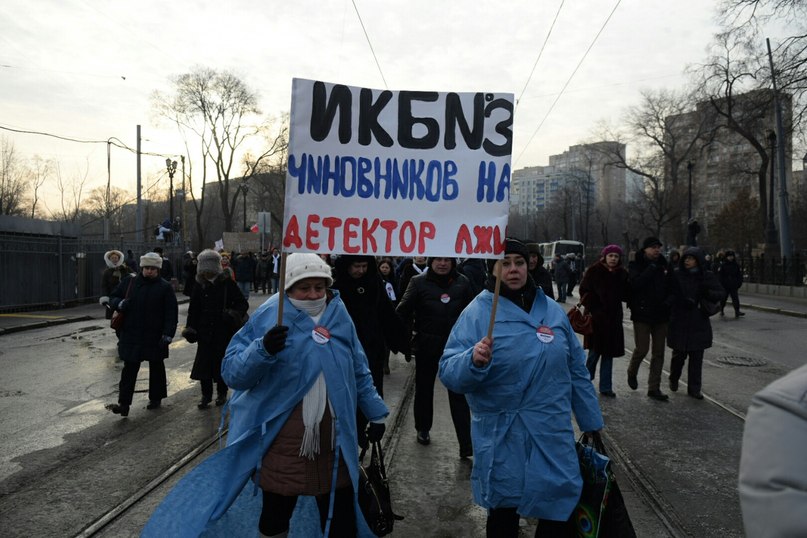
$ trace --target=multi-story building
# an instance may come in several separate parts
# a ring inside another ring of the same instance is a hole
[[[758,148],[737,131],[725,127],[726,119],[716,113],[711,102],[699,102],[694,111],[668,117],[668,121],[674,122],[679,133],[685,138],[686,133],[698,132],[697,126],[705,122],[700,132],[708,133],[698,154],[692,158],[692,214],[700,223],[703,231],[708,234],[709,227],[719,213],[735,198],[741,189],[746,188],[759,200],[759,169],[764,168],[767,190],[770,183],[770,161],[764,166]],[[770,158],[771,152],[769,134],[776,126],[773,90],[757,90],[749,93],[733,96],[734,116],[741,118],[741,127]],[[790,129],[792,113],[792,103],[790,95],[780,95],[781,105],[786,135],[784,141],[787,187],[792,196],[794,184],[791,164],[792,151]],[[780,187],[778,160],[775,167],[774,206],[774,217],[778,219],[778,195]],[[685,168],[682,178],[688,180]],[[722,107],[725,99],[716,103]]]
[[[549,156],[549,166],[533,166],[514,171],[511,196],[511,212],[521,221],[538,221],[545,218],[549,212],[564,206],[564,216],[571,221],[563,228],[569,236],[564,239],[585,239],[585,234],[580,224],[588,221],[590,229],[611,229],[615,239],[621,232],[621,218],[619,209],[626,199],[626,170],[611,164],[614,160],[612,156],[617,151],[624,156],[625,144],[605,141],[596,143],[572,146],[561,154]],[[594,218],[584,218],[585,213]]]

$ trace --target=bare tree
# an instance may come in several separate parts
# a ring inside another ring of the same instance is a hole
[[[132,202],[132,195],[127,191],[117,187],[111,186],[109,190],[105,187],[98,187],[90,191],[83,203],[83,209],[86,214],[95,219],[109,219],[111,228],[110,233],[121,233],[123,230],[122,213],[122,208],[128,203]]]
[[[89,163],[86,163],[83,173],[80,171],[69,179],[65,179],[62,174],[60,166],[57,164],[55,168],[56,187],[60,194],[59,203],[59,209],[54,211],[50,210],[51,216],[56,220],[67,222],[77,222],[81,213],[83,190],[89,174]]]
[[[36,154],[31,161],[28,172],[30,187],[30,215],[32,219],[36,217],[37,207],[39,200],[39,194],[41,188],[50,176],[55,166],[54,161],[49,159],[44,159]]]
[[[232,185],[234,167],[246,141],[251,139],[260,133],[263,126],[250,124],[249,119],[259,117],[256,94],[235,75],[206,68],[199,68],[174,78],[174,94],[170,96],[157,92],[153,95],[153,104],[158,115],[174,122],[188,142],[191,133],[197,138],[202,157],[202,180],[205,184],[209,164],[215,172],[215,178],[218,183],[218,198],[227,230],[234,230],[234,219],[240,186]],[[272,155],[276,148],[271,147],[252,158],[248,169],[257,169],[262,161]],[[201,215],[197,214],[197,231],[201,234]],[[194,202],[195,208],[199,211],[204,202],[203,197],[198,205]]]
[[[27,187],[24,164],[17,153],[14,144],[3,136],[0,140],[0,215],[22,215],[26,212],[24,208],[24,198]]]

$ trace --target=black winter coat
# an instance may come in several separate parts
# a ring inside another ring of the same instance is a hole
[[[687,249],[682,257],[682,261],[675,273],[679,285],[672,310],[667,339],[667,345],[674,350],[685,351],[703,350],[712,346],[712,330],[710,321],[708,316],[701,312],[699,304],[703,297],[712,302],[719,302],[725,297],[725,293],[716,276],[710,271],[704,271],[700,269],[704,261],[701,249],[690,249],[700,251],[698,270],[691,272],[683,267],[683,259],[691,250]]]
[[[622,302],[627,300],[629,291],[627,271],[620,265],[611,272],[601,260],[587,269],[580,285],[580,294],[582,298],[582,303],[592,315],[594,333],[584,338],[584,347],[607,357],[620,357],[624,355],[624,333],[622,324],[623,316]]]
[[[216,381],[221,381],[221,363],[227,347],[234,333],[229,315],[224,313],[225,308],[243,313],[248,311],[249,305],[235,282],[222,272],[218,274],[212,283],[206,279],[197,277],[189,305],[186,327],[195,331],[198,342],[196,355],[190,377],[196,380],[212,379]]]
[[[403,326],[397,317],[392,302],[387,294],[383,281],[378,274],[374,259],[369,256],[359,256],[343,255],[336,260],[334,274],[335,280],[332,288],[338,291],[356,328],[357,334],[369,361],[383,361],[387,349],[397,352],[405,349],[406,334]],[[360,279],[354,279],[348,273],[349,265],[357,261],[368,262],[368,270]]]
[[[546,296],[552,299],[555,299],[552,281],[552,276],[546,268],[539,264],[535,269],[529,272],[536,286],[540,287],[544,292]]]
[[[412,278],[397,307],[396,311],[404,323],[411,327],[413,321],[414,337],[414,351],[418,357],[437,357],[441,356],[451,330],[462,311],[476,297],[469,279],[453,268],[449,274],[442,277],[430,270],[426,273]]]
[[[659,323],[669,321],[671,308],[677,288],[677,284],[673,273],[668,267],[667,261],[661,256],[653,262],[645,258],[644,254],[641,250],[636,253],[636,260],[630,262],[628,267],[630,291],[629,307],[631,311],[631,320],[644,323]]]
[[[123,326],[119,333],[118,349],[120,358],[125,361],[134,362],[160,360],[168,357],[168,345],[161,342],[163,336],[173,337],[178,323],[178,307],[175,293],[171,285],[162,278],[147,279],[140,273],[124,278],[110,296],[110,306],[114,309],[120,310],[119,305],[127,295],[127,289],[131,281],[133,283],[123,310],[125,316]]]
[[[743,277],[741,269],[737,262],[735,261],[724,260],[718,269],[718,277],[722,286],[727,292],[739,289],[743,282]]]

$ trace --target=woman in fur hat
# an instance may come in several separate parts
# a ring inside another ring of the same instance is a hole
[[[181,335],[191,344],[199,342],[190,378],[201,382],[202,397],[197,407],[206,410],[212,400],[214,380],[217,388],[216,406],[222,406],[227,400],[228,387],[221,377],[221,364],[227,347],[233,335],[240,327],[239,322],[250,306],[236,284],[223,270],[221,264],[222,257],[215,250],[206,249],[197,256],[195,283],[189,305],[186,326]]]
[[[101,289],[102,295],[98,302],[105,307],[106,313],[106,319],[111,319],[113,311],[109,306],[109,295],[113,292],[120,282],[122,278],[129,274],[134,272],[125,264],[122,252],[117,250],[109,250],[104,255],[104,260],[107,268],[103,271],[101,282]]]

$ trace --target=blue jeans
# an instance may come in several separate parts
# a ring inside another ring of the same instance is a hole
[[[557,300],[559,302],[566,302],[568,282],[557,282],[558,295]]]
[[[241,292],[247,300],[248,299],[249,299],[250,292],[251,282],[247,281],[237,281],[237,284]]]
[[[603,356],[593,350],[589,350],[586,366],[590,374],[590,379],[594,380],[598,361],[600,361],[599,393],[612,392],[612,379],[613,357]]]

